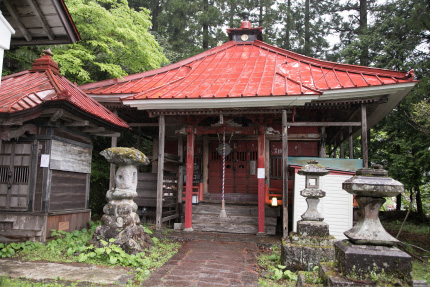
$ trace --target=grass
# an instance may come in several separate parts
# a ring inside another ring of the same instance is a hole
[[[289,286],[291,287],[296,285],[297,277],[297,273],[287,270],[285,266],[281,265],[281,259],[280,252],[276,246],[273,246],[269,249],[264,249],[259,255],[257,259],[259,267],[259,278],[258,285],[264,287],[269,286],[273,287],[284,286]]]
[[[32,261],[44,261],[66,263],[78,262],[82,263],[106,266],[111,266],[130,267],[134,276],[134,281],[130,283],[132,287],[134,283],[140,284],[143,281],[155,270],[160,267],[172,257],[178,250],[181,245],[180,243],[167,240],[160,240],[153,236],[154,245],[150,250],[134,255],[127,254],[112,240],[109,242],[101,241],[103,245],[100,249],[95,247],[89,242],[97,225],[93,223],[90,229],[84,229],[80,231],[74,231],[70,233],[64,232],[53,232],[55,238],[43,244],[38,242],[13,243],[5,246],[0,246],[0,257],[17,257],[23,260]],[[24,280],[12,283],[7,280],[13,280],[5,277],[1,277],[0,286],[83,286],[70,284],[64,285],[60,282],[49,282],[44,285],[32,285],[34,282]],[[146,233],[152,233],[149,229],[145,227]]]
[[[417,224],[406,222],[402,229],[402,233],[403,231],[415,234],[430,234],[430,227],[428,223]],[[390,230],[394,230],[398,231],[400,228],[402,224],[402,222],[398,220],[394,220],[396,221],[383,221],[382,224],[386,229]]]

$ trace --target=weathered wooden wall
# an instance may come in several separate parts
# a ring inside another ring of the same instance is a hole
[[[87,174],[82,173],[78,173],[63,171],[53,170],[51,180],[51,191],[49,211],[61,211],[75,209],[86,209],[86,196],[87,178]]]

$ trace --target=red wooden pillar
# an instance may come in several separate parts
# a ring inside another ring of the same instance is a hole
[[[265,234],[265,174],[264,170],[265,166],[265,131],[264,127],[260,127],[258,137],[258,165],[257,163],[258,170],[257,174],[258,180],[258,234],[262,235]]]
[[[194,158],[194,144],[195,138],[192,127],[187,127],[187,149],[186,172],[186,183],[185,206],[185,225],[184,231],[193,231],[192,226],[192,198],[193,180]]]

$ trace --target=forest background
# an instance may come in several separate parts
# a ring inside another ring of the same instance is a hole
[[[192,56],[228,41],[226,28],[239,28],[242,20],[241,13],[246,10],[250,12],[250,21],[254,27],[261,25],[265,42],[298,53],[330,61],[405,71],[414,70],[416,78],[420,81],[408,96],[382,121],[369,131],[369,149],[370,163],[383,163],[390,176],[404,183],[406,194],[397,198],[397,209],[408,208],[412,203],[413,209],[423,221],[430,212],[430,5],[429,0],[284,0],[118,0],[64,0],[83,40],[71,45],[51,46],[56,61],[60,64],[62,74],[79,84],[124,76],[157,68]],[[96,151],[110,146],[109,139],[98,138],[94,143],[90,206],[94,214],[100,214],[108,184],[109,167]],[[19,47],[6,52],[4,62],[4,75],[31,68],[31,64],[45,47]],[[120,138],[120,145],[135,145],[135,135],[131,134]],[[355,144],[354,157],[359,158],[361,153],[359,144]],[[150,141],[146,141],[145,152],[150,153]]]

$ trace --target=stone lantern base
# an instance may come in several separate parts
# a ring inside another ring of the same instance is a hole
[[[347,240],[344,240],[335,242],[335,252],[336,266],[342,274],[344,274],[348,277],[352,277],[365,278],[372,274],[385,274],[408,282],[412,280],[412,261],[411,256],[395,247],[364,245],[356,245]]]
[[[281,261],[283,265],[287,267],[287,269],[294,271],[300,271],[298,270],[306,271],[311,270],[321,262],[325,262],[334,260],[334,251],[333,244],[336,238],[327,234],[326,236],[318,236],[321,234],[326,234],[320,230],[325,230],[323,222],[312,222],[319,224],[315,230],[309,229],[305,229],[309,232],[305,235],[299,233],[291,232],[288,238],[283,241],[281,252]],[[303,228],[310,227],[305,225],[304,224]],[[298,222],[298,228],[300,226]]]

